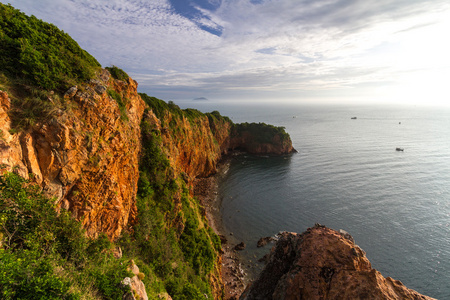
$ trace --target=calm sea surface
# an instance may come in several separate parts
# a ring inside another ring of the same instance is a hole
[[[384,275],[401,281],[408,287],[438,299],[450,299],[450,109],[437,109],[418,107],[319,106],[252,104],[221,104],[192,102],[180,106],[196,108],[205,112],[216,110],[229,117],[235,122],[262,122],[285,127],[299,153],[283,157],[238,156],[234,158],[220,185],[221,210],[225,230],[233,234],[230,238],[236,242],[244,241],[248,246],[242,253],[244,264],[250,274],[259,268],[255,261],[269,251],[270,245],[258,250],[256,243],[260,237],[271,236],[281,231],[303,232],[317,222],[337,230],[344,229],[354,237],[355,241],[366,253],[373,266]],[[396,147],[404,148],[404,152],[395,151]]]

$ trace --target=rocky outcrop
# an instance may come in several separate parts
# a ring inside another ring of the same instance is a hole
[[[406,287],[399,281],[389,277],[385,279],[378,270],[373,269],[363,250],[355,244],[349,233],[336,231],[317,224],[302,234],[283,232],[276,244],[272,249],[266,266],[258,278],[239,299],[375,299],[432,299]]]
[[[251,154],[263,155],[265,154],[282,155],[297,152],[293,147],[290,137],[285,131],[284,127],[277,127],[263,123],[243,123],[235,125],[231,134],[230,145],[230,149],[239,149]]]
[[[81,221],[89,236],[95,237],[103,231],[112,239],[118,237],[124,227],[137,216],[135,200],[137,187],[140,143],[140,124],[144,108],[144,103],[136,91],[137,83],[131,79],[126,82],[112,79],[107,70],[102,70],[98,76],[85,85],[71,88],[64,96],[65,107],[61,108],[56,106],[51,118],[22,131],[12,128],[8,113],[10,108],[8,96],[4,92],[0,92],[0,164],[2,173],[6,171],[13,171],[41,185],[46,194],[54,198],[57,206],[69,210],[75,218]],[[121,103],[109,95],[121,98]]]
[[[136,264],[132,260],[128,269],[134,276],[132,277],[127,277],[122,280],[122,285],[130,287],[131,291],[123,297],[123,300],[148,300],[148,298],[144,283],[142,281],[145,275],[141,272]]]

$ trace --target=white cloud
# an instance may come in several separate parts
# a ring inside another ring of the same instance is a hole
[[[181,91],[191,92],[195,89],[216,94],[222,91],[272,92],[299,94],[306,90],[310,96],[315,90],[319,96],[322,90],[334,91],[343,95],[351,89],[369,94],[369,86],[400,83],[397,92],[423,77],[419,74],[446,74],[450,68],[447,56],[450,49],[442,33],[449,30],[450,6],[447,1],[399,0],[360,1],[356,0],[267,0],[255,5],[247,0],[223,0],[218,10],[210,11],[197,7],[205,17],[194,22],[174,13],[167,0],[9,0],[11,4],[28,13],[55,24],[67,32],[104,65],[114,64],[123,68],[138,80],[141,88],[151,93],[161,91],[160,97],[172,98],[169,89],[173,87],[175,97],[183,98]],[[195,23],[214,28],[223,27],[223,34],[219,37],[200,29]],[[211,4],[218,6],[220,0],[210,0]]]

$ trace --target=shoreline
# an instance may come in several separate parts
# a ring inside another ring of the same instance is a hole
[[[220,238],[222,243],[222,249],[221,258],[222,268],[221,276],[224,287],[224,299],[229,300],[238,299],[246,287],[245,273],[242,268],[238,253],[234,248],[235,244],[230,233],[225,231],[222,219],[220,213],[221,200],[219,196],[219,183],[221,179],[228,171],[232,159],[232,155],[227,155],[222,158],[217,167],[217,173],[205,178],[196,178],[194,181],[194,196],[197,197],[203,209],[203,213],[207,220],[209,225]]]

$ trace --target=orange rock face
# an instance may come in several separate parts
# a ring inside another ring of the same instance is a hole
[[[89,236],[95,236],[104,231],[111,239],[116,238],[127,224],[136,217],[135,201],[138,176],[138,158],[140,147],[140,123],[144,109],[144,103],[136,91],[137,83],[131,79],[127,82],[111,79],[108,71],[103,70],[98,78],[83,86],[71,88],[69,93],[64,96],[65,100],[70,103],[66,110],[57,110],[51,119],[24,132],[11,133],[11,123],[7,114],[9,108],[7,95],[1,91],[0,127],[3,137],[0,142],[0,163],[3,171],[14,171],[26,178],[31,178],[40,185],[49,196],[54,197],[57,205],[71,211],[74,217],[81,221]],[[125,118],[116,100],[109,96],[107,89],[120,95],[125,106],[126,116]]]
[[[373,269],[363,250],[353,243],[353,239],[347,234],[338,232],[320,225],[316,226],[301,234],[284,232],[277,243],[271,251],[269,261],[257,280],[251,285],[241,297],[241,299],[386,299],[432,299],[406,287],[400,282],[389,277],[385,278],[377,271]]]
[[[24,158],[22,152],[19,136],[11,132],[11,121],[8,115],[10,108],[10,100],[6,92],[0,91],[0,169],[2,174],[7,171],[12,171],[14,168],[14,171],[23,177],[28,179],[28,173],[27,166],[23,163]]]
[[[223,153],[226,153],[229,144],[231,124],[226,122],[218,124],[214,124],[215,128],[214,133],[211,129],[210,122],[206,116],[197,117],[191,121],[184,117],[173,116],[168,110],[164,117],[160,120],[152,113],[145,116],[146,120],[157,130],[161,132],[163,148],[169,160],[177,175],[183,173],[187,175],[190,183],[197,177],[205,177],[209,176],[217,171],[217,165]],[[160,124],[168,124],[171,123],[171,128],[164,127]]]

